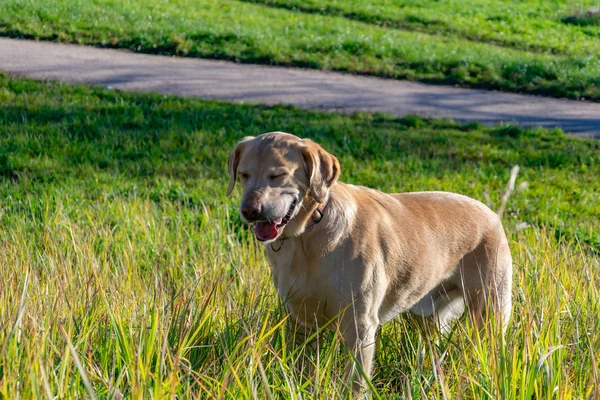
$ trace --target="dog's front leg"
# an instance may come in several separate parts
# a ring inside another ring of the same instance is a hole
[[[352,380],[352,389],[355,398],[360,396],[367,387],[365,384],[365,378],[370,379],[375,350],[375,337],[378,324],[376,321],[370,321],[358,322],[355,321],[354,325],[349,325],[347,329],[343,332],[343,339],[348,350],[352,353],[353,357],[348,364],[346,372],[347,381]]]

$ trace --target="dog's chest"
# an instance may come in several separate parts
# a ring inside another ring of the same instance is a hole
[[[315,320],[320,323],[325,322],[335,315],[330,312],[339,301],[334,294],[332,288],[335,284],[335,274],[328,273],[322,266],[322,262],[309,259],[295,241],[288,241],[277,253],[269,249],[267,252],[272,271],[273,280],[279,296],[282,301],[286,306],[291,315],[303,323],[310,325],[314,324]]]

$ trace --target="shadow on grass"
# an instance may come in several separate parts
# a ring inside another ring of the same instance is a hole
[[[282,130],[317,140],[333,153],[357,161],[384,160],[401,162],[418,156],[422,161],[445,162],[445,170],[458,171],[481,160],[476,151],[483,145],[506,149],[502,157],[487,157],[486,162],[501,170],[516,162],[526,166],[544,166],[555,168],[575,162],[585,162],[587,150],[594,150],[592,143],[572,141],[565,147],[565,136],[559,131],[531,131],[513,126],[505,126],[489,129],[472,124],[459,124],[449,121],[428,121],[417,117],[395,118],[379,115],[360,114],[351,116],[314,113],[287,107],[240,106],[217,102],[181,101],[154,96],[129,97],[117,95],[96,97],[100,104],[79,106],[72,104],[57,106],[49,104],[22,106],[5,106],[0,112],[4,126],[10,129],[4,140],[4,150],[0,150],[2,176],[15,176],[9,167],[11,160],[21,159],[25,166],[27,158],[46,157],[60,162],[64,172],[82,165],[137,176],[164,175],[185,180],[192,176],[207,175],[211,178],[222,179],[229,151],[241,137],[276,130]],[[474,131],[478,141],[473,141],[469,131]]]
[[[483,128],[477,124],[461,124],[444,120],[425,120],[418,117],[395,118],[384,115],[362,113],[351,115],[312,112],[285,106],[254,106],[168,97],[159,95],[140,95],[52,83],[48,84],[0,77],[0,88],[9,94],[0,113],[4,135],[0,157],[4,176],[11,176],[10,163],[20,158],[24,166],[28,158],[45,157],[58,162],[66,170],[85,165],[141,176],[160,174],[186,179],[192,176],[207,175],[211,178],[222,178],[230,149],[240,137],[276,130],[282,130],[317,140],[333,153],[356,161],[383,160],[402,162],[417,156],[421,162],[443,161],[447,170],[459,171],[467,165],[481,164],[480,150],[484,146],[503,150],[502,156],[484,155],[486,167],[502,170],[517,162],[523,166],[541,166],[555,168],[574,163],[587,163],[599,143],[566,139],[560,131],[529,130],[513,127]],[[436,100],[457,109],[469,109],[469,100],[444,98]],[[575,126],[583,121],[574,120],[567,123]]]

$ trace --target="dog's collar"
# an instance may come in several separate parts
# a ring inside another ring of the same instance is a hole
[[[325,211],[329,203],[331,196],[328,196],[327,201],[318,205],[311,215],[312,222],[305,228],[305,231],[311,228],[320,222],[324,216]],[[284,239],[278,239],[270,244],[272,251],[276,252],[280,251],[283,246],[284,241],[288,239],[286,238]],[[276,248],[274,245],[276,242],[280,246]]]
[[[306,230],[310,229],[313,226],[319,223],[322,219],[324,215],[324,213],[329,203],[330,196],[325,203],[320,203],[311,215],[312,222],[304,229]]]

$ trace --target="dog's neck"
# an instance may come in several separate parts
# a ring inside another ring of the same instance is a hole
[[[315,200],[308,193],[304,199],[303,198],[301,209],[278,240],[280,242],[293,238],[297,238],[303,235],[308,230],[312,228],[319,223],[325,218],[325,209],[328,204],[331,197],[328,195],[326,202],[320,203]],[[291,233],[289,228],[291,228]]]
[[[307,229],[306,228],[311,222],[314,211],[320,204],[311,197],[304,200],[301,212],[295,217],[294,226],[287,226],[295,230],[283,233],[282,238],[266,246],[267,253],[271,265],[275,268],[295,268],[292,261],[300,259],[304,260],[298,265],[305,274],[314,266],[305,255],[312,254],[319,254],[323,256],[332,252],[351,234],[357,211],[357,203],[343,199],[349,199],[348,192],[352,189],[352,185],[347,185],[338,181],[331,187],[327,207],[324,211],[321,221]],[[292,234],[297,229],[298,234]]]
[[[286,236],[284,230],[283,240],[290,239],[297,239],[299,240],[308,235],[325,233],[326,236],[334,237],[337,236],[335,231],[341,228],[347,221],[348,213],[336,199],[336,191],[341,190],[346,190],[340,182],[336,182],[330,189],[324,202],[319,204],[309,193],[303,200],[301,210],[295,218],[293,229],[298,234],[293,234]]]
[[[331,192],[329,192],[324,202],[318,202],[308,194],[302,204],[302,211],[296,216],[298,227],[302,227],[302,234],[313,228],[323,220],[326,218],[327,209],[332,198]]]

